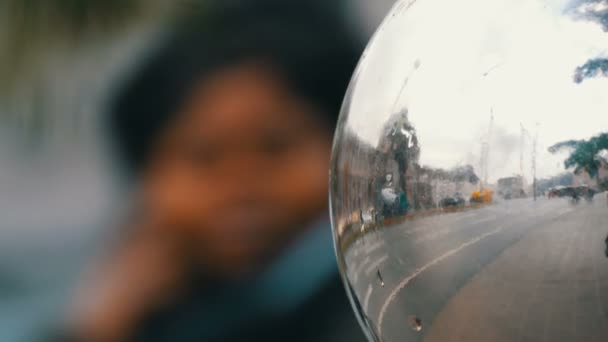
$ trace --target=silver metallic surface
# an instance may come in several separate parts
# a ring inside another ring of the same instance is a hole
[[[369,44],[349,87],[335,138],[331,174],[331,209],[338,262],[354,307],[370,340],[382,341],[608,341],[608,0],[407,0],[398,2]]]

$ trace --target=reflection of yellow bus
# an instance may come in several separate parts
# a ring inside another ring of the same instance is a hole
[[[471,195],[470,199],[470,203],[479,203],[483,204],[492,203],[493,199],[493,191],[490,189],[483,189],[480,191],[474,191]]]

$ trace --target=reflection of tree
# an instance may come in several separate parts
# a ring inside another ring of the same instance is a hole
[[[595,178],[600,184],[599,175],[599,170],[605,162],[600,156],[600,152],[603,150],[608,149],[608,133],[603,133],[588,140],[570,140],[558,143],[550,147],[549,151],[554,153],[567,148],[572,150],[569,156],[564,162],[564,167],[569,168],[574,167],[574,172],[579,173],[583,171],[587,172],[590,176]]]
[[[600,25],[604,31],[608,31],[608,1],[604,0],[575,0],[567,11],[570,15],[576,19],[591,21]],[[582,65],[576,68],[574,76],[574,80],[576,83],[580,83],[586,79],[601,76],[608,76],[608,58],[597,57],[588,60]]]
[[[475,174],[474,169],[471,165],[460,166],[449,171],[450,179],[456,182],[468,182],[475,185],[479,180],[478,176]]]
[[[588,78],[592,78],[600,75],[605,77],[608,76],[608,58],[596,58],[589,60],[583,65],[576,68],[575,72],[574,79],[576,83],[581,83],[584,79]]]
[[[567,12],[571,14],[574,18],[584,20],[589,20],[597,23],[601,26],[604,31],[608,31],[608,1],[604,0],[574,0],[568,9]]]
[[[477,183],[479,181],[479,177],[475,174],[474,169],[471,165],[466,165],[447,170],[439,168],[433,168],[423,167],[420,169],[420,173],[427,175],[430,179],[435,180],[439,180],[455,182],[460,182],[458,183],[467,182],[473,184]]]
[[[586,172],[600,183],[599,174],[599,168],[607,163],[598,155],[601,151],[608,148],[608,133],[604,133],[587,140],[571,140],[560,142],[550,147],[549,152],[554,153],[564,149],[572,149],[570,156],[563,162],[566,168],[574,167],[575,173]],[[576,19],[595,22],[601,26],[603,30],[608,32],[608,0],[573,0],[566,12]],[[608,58],[600,57],[589,59],[582,65],[575,69],[574,80],[577,83],[582,83],[585,79],[599,76],[608,76]]]
[[[555,144],[549,147],[548,151],[552,153],[556,153],[561,150],[568,148],[572,148],[573,149],[577,147],[580,142],[581,144],[581,140],[566,140],[568,141],[563,141]]]

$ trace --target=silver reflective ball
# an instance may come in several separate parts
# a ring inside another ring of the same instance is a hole
[[[338,262],[354,308],[369,339],[376,341],[608,341],[608,32],[608,0],[407,0],[397,3],[371,41],[355,73],[346,97],[334,143],[331,171],[331,209]]]

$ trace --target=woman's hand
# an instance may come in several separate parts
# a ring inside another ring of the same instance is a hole
[[[92,276],[87,278],[80,295],[77,299],[70,325],[79,341],[121,341],[128,340],[141,320],[152,310],[169,301],[180,291],[185,266],[180,258],[179,247],[171,237],[154,230],[149,230],[134,237],[120,248],[118,252],[100,267],[94,267]]]

